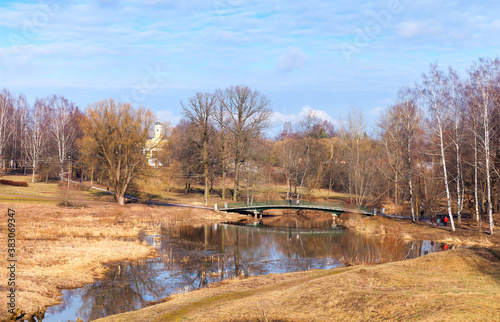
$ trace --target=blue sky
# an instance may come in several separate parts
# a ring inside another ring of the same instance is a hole
[[[209,91],[237,84],[246,84],[269,97],[272,102],[274,129],[279,128],[284,121],[296,122],[302,118],[308,109],[316,111],[322,118],[335,122],[346,117],[351,105],[355,105],[364,112],[369,125],[374,125],[379,111],[393,102],[400,86],[413,84],[436,60],[443,69],[450,65],[465,75],[468,67],[480,57],[496,57],[500,48],[500,3],[493,1],[415,1],[401,0],[365,1],[206,0],[202,1],[149,0],[97,0],[81,1],[44,0],[40,1],[0,1],[0,86],[16,94],[25,93],[32,104],[35,98],[56,94],[64,95],[82,108],[91,103],[107,98],[132,102],[135,106],[144,105],[153,111],[161,121],[177,123],[181,115],[180,101],[185,100],[198,91]]]

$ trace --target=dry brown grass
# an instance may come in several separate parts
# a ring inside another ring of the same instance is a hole
[[[61,289],[80,287],[104,276],[106,269],[103,264],[112,262],[128,260],[135,261],[148,257],[155,256],[155,250],[146,244],[135,241],[118,240],[119,237],[137,237],[140,230],[159,224],[174,225],[229,221],[234,217],[205,210],[171,207],[152,207],[141,205],[129,205],[125,208],[114,205],[91,205],[85,209],[69,208],[53,205],[2,203],[0,207],[0,243],[6,246],[7,208],[16,210],[16,225],[17,233],[16,252],[18,260],[17,279],[17,307],[29,312],[36,309],[40,306],[44,307],[58,303]],[[7,250],[3,247],[0,252],[2,257],[2,267],[6,267]],[[7,314],[6,307],[2,304],[0,311],[0,319],[5,318]],[[8,271],[3,268],[0,272],[0,278],[5,281]],[[5,282],[0,288],[2,292],[7,291]]]
[[[59,303],[60,289],[65,289],[79,287],[92,282],[96,279],[103,278],[106,270],[102,263],[129,260],[134,260],[154,256],[154,250],[147,245],[137,242],[106,239],[95,239],[73,238],[66,237],[55,240],[20,240],[17,247],[18,263],[16,282],[17,289],[16,300],[17,307],[29,312],[38,308]],[[1,273],[2,278],[6,281],[5,269]],[[6,312],[2,311],[2,315],[4,318]]]
[[[451,244],[472,246],[491,247],[500,247],[500,234],[490,235],[486,233],[479,233],[473,230],[468,230],[458,229],[454,232],[443,227],[433,226],[419,222],[413,223],[407,220],[390,219],[385,217],[377,216],[368,217],[357,214],[341,214],[341,218],[343,225],[362,233],[366,233],[372,235],[390,235],[409,240],[429,240]]]
[[[113,316],[97,321],[167,321],[181,320],[202,321],[309,321],[345,320],[354,321],[395,320],[455,321],[493,321],[500,316],[498,301],[500,297],[500,261],[487,250],[456,249],[451,251],[431,254],[417,259],[374,266],[364,266],[283,274],[276,274],[226,282],[188,293],[171,296],[167,302],[133,312]]]

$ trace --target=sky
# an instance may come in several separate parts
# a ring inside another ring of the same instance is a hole
[[[464,75],[470,66],[481,57],[496,57],[500,49],[500,3],[496,1],[420,1],[398,0],[368,1],[202,0],[185,1],[167,0],[53,0],[27,1],[0,1],[0,88],[5,88],[14,94],[24,93],[32,104],[36,98],[55,94],[64,96],[83,109],[88,105],[108,98],[131,103],[137,107],[143,105],[153,111],[159,120],[177,124],[182,116],[181,101],[186,101],[197,92],[208,92],[234,85],[244,84],[268,97],[274,112],[268,136],[275,135],[285,121],[298,122],[310,111],[335,124],[346,117],[353,106],[362,111],[368,127],[373,128],[381,111],[395,101],[399,87],[420,82],[421,75],[429,70],[429,64],[437,62],[442,69],[451,66]]]

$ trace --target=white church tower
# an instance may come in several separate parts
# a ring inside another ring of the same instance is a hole
[[[154,129],[154,139],[155,141],[161,138],[163,131],[162,125],[159,121],[157,122],[156,123]]]

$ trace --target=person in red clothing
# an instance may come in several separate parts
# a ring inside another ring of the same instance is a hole
[[[446,217],[445,215],[444,222],[444,226],[447,226],[448,220],[449,220],[447,215]]]

